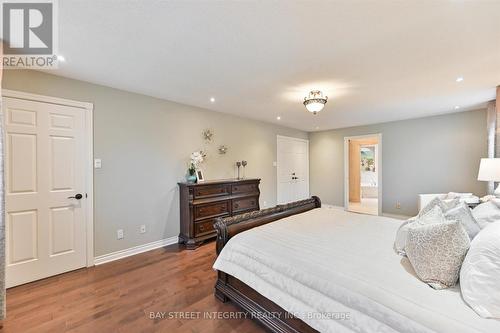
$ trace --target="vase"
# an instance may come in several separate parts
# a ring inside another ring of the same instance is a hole
[[[197,179],[197,178],[195,174],[191,175],[187,175],[186,178],[187,182],[190,183],[196,183]]]

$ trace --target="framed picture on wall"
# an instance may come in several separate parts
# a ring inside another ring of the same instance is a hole
[[[201,169],[196,169],[196,172],[197,182],[204,182],[205,180],[204,175]]]

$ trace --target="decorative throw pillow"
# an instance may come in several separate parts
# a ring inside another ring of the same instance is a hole
[[[463,263],[460,275],[460,284],[463,298],[468,305],[477,313],[483,317],[500,319],[500,292],[499,288],[500,274],[500,223],[491,223],[480,232],[472,242],[468,253]]]
[[[443,289],[455,285],[459,277],[460,269],[465,256],[470,245],[470,239],[460,222],[456,221],[447,221],[443,223],[420,225],[422,224],[414,223],[408,228],[408,236],[406,244],[406,254],[418,277],[424,282],[435,289]]]
[[[449,210],[445,213],[445,217],[450,220],[458,220],[462,225],[466,231],[469,236],[471,240],[478,234],[481,229],[479,225],[476,221],[472,214],[470,208],[466,204],[462,202],[456,207]]]
[[[453,208],[459,205],[460,201],[460,199],[459,198],[443,200],[437,197],[432,200],[424,207],[421,210],[418,215],[419,218],[431,210],[436,206],[440,207],[443,213],[446,213],[448,210]]]
[[[500,221],[500,208],[498,204],[494,202],[498,200],[492,200],[487,202],[486,202],[479,205],[472,210],[472,214],[475,219],[481,228],[485,228],[489,224],[495,222]]]
[[[404,256],[406,255],[405,250],[406,243],[407,239],[408,229],[413,223],[423,224],[442,223],[446,221],[445,217],[439,205],[434,205],[431,209],[421,216],[414,217],[407,220],[400,226],[397,232],[395,242],[393,247],[397,254]]]

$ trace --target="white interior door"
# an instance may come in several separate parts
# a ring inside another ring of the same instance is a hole
[[[278,203],[281,204],[309,198],[309,166],[308,141],[289,137],[278,136],[277,141],[277,174],[278,178],[277,191]]]
[[[86,266],[86,217],[85,168],[89,159],[85,153],[85,115],[83,110],[79,108],[14,98],[4,98],[2,105],[5,121],[5,138],[6,220],[6,285],[10,287],[76,269]],[[78,200],[79,194],[83,196]]]

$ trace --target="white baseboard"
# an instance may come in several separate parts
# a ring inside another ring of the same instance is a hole
[[[402,215],[386,213],[383,213],[382,216],[397,219],[402,220],[406,220],[408,219],[412,217],[410,216]]]
[[[166,246],[178,243],[178,236],[172,237],[149,243],[137,246],[122,250],[99,256],[94,258],[94,265],[99,265],[131,256],[134,255],[152,250]]]

